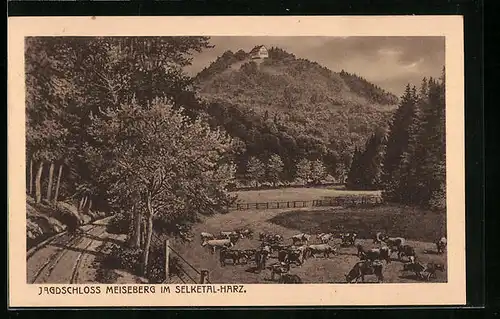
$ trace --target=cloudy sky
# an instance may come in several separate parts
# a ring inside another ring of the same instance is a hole
[[[339,71],[343,69],[348,72],[357,74],[387,90],[400,96],[407,83],[418,85],[423,77],[438,77],[445,62],[445,54],[444,37],[212,37],[211,42],[215,47],[195,55],[192,66],[187,69],[188,73],[195,74],[212,62],[226,50],[236,51],[242,49],[248,52],[256,45],[263,44],[269,47],[274,46],[279,47],[299,57],[315,61],[333,71]]]

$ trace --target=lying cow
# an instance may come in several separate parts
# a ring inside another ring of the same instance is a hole
[[[309,254],[314,258],[315,254],[322,253],[326,259],[327,258],[328,258],[331,253],[336,255],[337,253],[337,249],[327,244],[319,244],[315,245],[309,245],[307,248]]]
[[[303,233],[299,234],[298,234],[291,237],[293,244],[294,245],[295,245],[300,242],[305,243],[307,244],[311,238],[311,235]]]
[[[360,278],[363,283],[364,281],[364,277],[368,275],[376,275],[378,282],[383,282],[384,279],[383,274],[383,266],[382,262],[375,260],[377,261],[363,261],[357,262],[345,277],[346,278],[346,282],[351,283],[354,281],[357,283]]]
[[[398,259],[401,260],[403,256],[405,256],[409,258],[412,257],[416,258],[416,253],[414,248],[409,245],[403,245],[398,247]]]
[[[224,248],[222,248],[221,247],[219,257],[220,255],[220,263],[223,268],[226,264],[225,260],[229,259],[232,260],[232,264],[235,265],[240,263],[240,260],[243,256],[242,252],[238,250],[232,250]]]
[[[444,237],[442,237],[442,238],[436,241],[437,253],[440,254],[444,253],[445,250],[447,245],[447,239]]]
[[[388,263],[391,263],[390,255],[390,251],[388,247],[384,246],[385,247],[378,248],[374,248],[366,251],[363,249],[359,256],[361,260],[373,261],[378,260],[385,260],[387,264]]]
[[[233,240],[229,239],[214,239],[212,240],[208,240],[203,242],[202,245],[203,247],[207,246],[210,250],[213,255],[215,253],[217,249],[226,248],[230,248],[234,246],[234,244]]]
[[[285,273],[284,275],[283,273],[278,281],[278,283],[285,284],[301,284],[302,282],[301,278],[297,275],[287,274]]]

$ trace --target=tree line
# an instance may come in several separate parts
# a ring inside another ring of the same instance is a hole
[[[445,74],[443,69],[440,79],[424,78],[418,90],[415,86],[407,85],[398,108],[394,115],[387,134],[376,133],[367,141],[364,150],[356,149],[348,176],[347,185],[352,188],[378,188],[383,190],[383,196],[389,201],[435,209],[444,209],[446,204],[446,170],[445,111]]]

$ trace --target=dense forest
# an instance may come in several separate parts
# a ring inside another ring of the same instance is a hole
[[[445,76],[444,68],[440,79],[423,79],[419,90],[414,86],[407,85],[399,106],[393,118],[387,134],[375,133],[367,142],[364,149],[356,149],[351,166],[346,185],[351,188],[364,189],[383,189],[385,200],[434,209],[444,209],[446,204],[446,171],[445,110]]]

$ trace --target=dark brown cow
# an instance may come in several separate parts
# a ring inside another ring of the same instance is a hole
[[[232,250],[224,248],[220,250],[220,255],[219,253],[220,259],[220,263],[223,268],[226,264],[226,260],[228,259],[232,260],[232,264],[234,265],[239,264],[240,260],[240,258],[244,257],[241,251],[237,250]]]
[[[278,283],[285,284],[301,284],[302,282],[301,278],[297,275],[291,274],[282,274],[278,282]]]
[[[384,247],[379,248],[375,248],[365,251],[361,252],[359,256],[361,260],[375,261],[376,260],[385,260],[387,264],[388,263],[391,263],[390,255],[390,251],[389,248],[384,246]]]
[[[383,274],[383,264],[379,261],[361,261],[357,262],[346,276],[346,282],[351,283],[354,281],[357,283],[360,278],[363,283],[364,281],[364,277],[368,275],[376,275],[378,282],[383,282],[384,279]]]
[[[398,259],[401,260],[403,256],[405,256],[409,258],[412,257],[416,257],[416,253],[414,248],[409,245],[403,245],[398,247]]]

